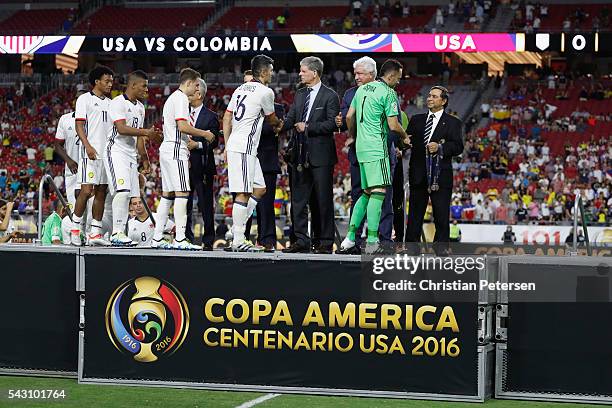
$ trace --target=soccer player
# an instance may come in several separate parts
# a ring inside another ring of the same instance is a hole
[[[232,210],[233,224],[232,228],[233,236],[233,243],[226,250],[237,252],[262,252],[262,248],[257,247],[245,240],[245,230],[247,221],[252,214],[259,200],[265,193],[265,182],[259,161],[257,157],[257,153],[264,117],[277,134],[284,123],[276,117],[274,106],[274,91],[267,86],[271,80],[273,69],[273,61],[270,57],[263,55],[256,55],[251,62],[252,80],[239,86],[234,92],[223,119],[223,131],[225,139],[225,151],[228,170],[229,191],[237,194]]]
[[[55,200],[52,204],[53,211],[45,221],[42,228],[42,238],[41,240],[43,245],[58,245],[63,244],[63,235],[62,220],[66,215],[65,208],[59,200]]]
[[[70,209],[74,212],[76,197],[80,188],[80,181],[78,175],[78,164],[80,161],[80,140],[76,132],[75,111],[64,114],[60,118],[57,125],[54,145],[55,151],[65,162],[64,179],[66,196]],[[76,103],[76,99],[86,92],[85,90],[81,90],[76,92],[73,108]]]
[[[145,136],[156,142],[161,141],[161,132],[153,127],[143,129],[145,114],[144,104],[138,99],[143,99],[148,91],[148,76],[142,71],[138,70],[129,74],[125,93],[114,98],[110,104],[110,117],[113,123],[112,130],[107,141],[105,163],[107,173],[109,180],[110,190],[113,195],[112,204],[113,227],[110,241],[113,246],[126,246],[137,245],[125,233],[128,216],[129,198],[140,197],[140,191],[138,165],[138,155],[140,155],[143,173],[150,173],[150,165],[145,146]]]
[[[351,106],[347,114],[347,124],[350,136],[356,139],[356,153],[359,164],[363,192],[354,207],[349,226],[349,231],[341,246],[341,251],[346,251],[355,246],[355,234],[358,227],[367,213],[367,232],[366,253],[378,253],[381,249],[378,245],[378,229],[383,201],[385,196],[386,188],[392,181],[392,176],[390,172],[389,153],[387,142],[387,137],[390,130],[397,132],[404,143],[409,145],[409,138],[398,119],[400,114],[397,100],[397,95],[393,88],[398,84],[402,76],[402,64],[395,60],[388,60],[381,66],[379,79],[359,87],[352,101]]]
[[[158,248],[190,250],[197,250],[202,248],[189,242],[185,236],[187,216],[187,203],[190,189],[189,178],[189,150],[198,147],[198,143],[191,139],[189,135],[203,137],[211,143],[214,139],[214,134],[207,130],[196,129],[189,124],[189,102],[188,97],[194,94],[199,88],[200,73],[190,68],[185,68],[180,72],[179,79],[180,84],[178,89],[171,94],[166,101],[163,108],[163,141],[160,147],[160,164],[162,179],[162,197],[157,212],[159,219],[156,224],[155,233],[151,243],[151,247]],[[174,241],[170,244],[163,240],[163,231],[168,218],[168,213],[174,201],[174,215],[176,227],[176,235]]]
[[[73,227],[71,231],[71,244],[78,246],[82,245],[80,236],[82,219],[89,197],[94,196],[92,211],[91,231],[88,235],[90,245],[100,245],[107,246],[111,244],[103,236],[102,221],[108,184],[103,161],[103,156],[106,145],[107,136],[111,131],[112,123],[109,117],[110,100],[109,96],[112,89],[114,72],[109,68],[104,66],[97,66],[89,74],[89,81],[93,90],[78,97],[76,104],[75,117],[77,133],[81,144],[81,160],[78,167],[78,174],[81,187],[75,205],[73,217]]]
[[[155,224],[147,212],[140,197],[131,198],[130,206],[134,213],[134,217],[129,219],[128,224],[128,235],[131,240],[137,243],[139,247],[150,247],[151,242],[155,229]],[[165,226],[164,231],[165,234],[171,235],[175,225],[172,221],[168,219]],[[157,223],[157,214],[152,212],[153,218]]]

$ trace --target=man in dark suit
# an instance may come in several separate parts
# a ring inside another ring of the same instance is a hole
[[[187,205],[187,211],[186,238],[193,242],[195,237],[192,228],[193,196],[195,192],[198,196],[198,205],[204,221],[204,230],[202,236],[202,249],[208,251],[212,250],[215,236],[214,223],[214,198],[213,183],[216,170],[213,149],[217,147],[220,127],[217,115],[202,104],[207,90],[206,83],[200,77],[199,82],[199,89],[190,98],[190,115],[189,120],[191,125],[198,129],[206,130],[212,133],[215,137],[211,144],[204,138],[194,136],[190,142],[190,165],[189,169],[190,183],[190,192]]]
[[[295,129],[292,162],[291,207],[293,226],[296,242],[283,251],[289,253],[303,253],[310,252],[311,238],[308,233],[308,205],[310,200],[312,229],[319,234],[312,240],[319,245],[314,248],[315,253],[331,253],[334,240],[333,171],[334,166],[337,162],[334,134],[336,127],[335,118],[340,110],[338,94],[320,82],[323,71],[323,62],[319,57],[305,57],[300,63],[300,79],[305,86],[296,92],[295,98],[286,119],[283,130]]]
[[[435,253],[444,255],[448,253],[449,233],[449,215],[453,181],[453,174],[451,162],[453,157],[462,154],[464,148],[462,134],[462,124],[459,119],[444,112],[448,104],[448,90],[441,86],[433,86],[427,98],[428,113],[414,115],[409,122],[407,132],[411,137],[412,142],[409,173],[410,191],[408,221],[406,237],[406,242],[420,242],[423,220],[428,201],[431,197],[435,227],[434,246]]]

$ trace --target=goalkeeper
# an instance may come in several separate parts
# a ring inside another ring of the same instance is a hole
[[[355,205],[350,221],[348,233],[341,245],[340,252],[345,252],[355,246],[355,232],[365,216],[367,221],[367,230],[366,253],[377,253],[383,250],[378,246],[378,229],[383,201],[385,196],[386,189],[392,182],[392,175],[390,169],[387,140],[389,131],[396,131],[400,136],[400,142],[405,145],[410,145],[409,137],[401,126],[397,95],[394,89],[401,79],[403,67],[397,60],[389,59],[381,66],[379,79],[360,86],[353,99],[346,118],[350,136],[354,137],[356,141],[356,153],[359,164],[363,193]]]

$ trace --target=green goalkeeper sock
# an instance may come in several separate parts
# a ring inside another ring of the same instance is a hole
[[[373,192],[368,203],[367,210],[367,225],[368,229],[367,238],[367,243],[374,243],[378,242],[378,230],[383,202],[385,197],[385,193],[379,192]]]
[[[354,206],[350,221],[349,229],[346,237],[352,241],[355,241],[355,236],[357,229],[362,222],[367,211],[370,196],[364,192],[357,201]]]

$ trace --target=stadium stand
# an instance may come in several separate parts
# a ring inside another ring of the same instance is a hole
[[[45,10],[20,10],[10,16],[4,20],[0,22],[0,32],[7,34],[24,34],[37,35],[52,34],[58,32],[63,28],[63,24],[70,16],[73,11],[69,9],[49,9]]]
[[[322,16],[318,13],[313,13],[311,7],[260,7],[238,6],[229,10],[214,23],[211,28],[211,32],[222,32],[228,29],[232,32],[255,32],[259,31],[268,32],[276,31],[306,32],[318,32],[331,30],[336,24],[332,25],[331,21],[341,21],[349,12],[349,8],[344,6],[334,6],[326,7],[324,11],[324,19],[329,19],[330,23],[321,24]],[[285,24],[280,24],[276,17],[283,16],[285,20]]]
[[[512,22],[512,28],[517,29],[525,29],[528,31],[546,30],[561,31],[574,30],[609,29],[609,6],[605,4],[564,4],[560,5],[542,4],[535,4],[529,3],[519,6],[516,2],[512,8],[514,11],[514,19]]]
[[[159,8],[155,7],[145,8],[122,7],[118,6],[104,6],[89,17],[82,20],[74,27],[73,34],[89,33],[98,34],[134,34],[153,33],[169,35],[185,32],[191,32],[203,23],[214,11],[214,7],[210,6],[190,7],[179,7]]]

